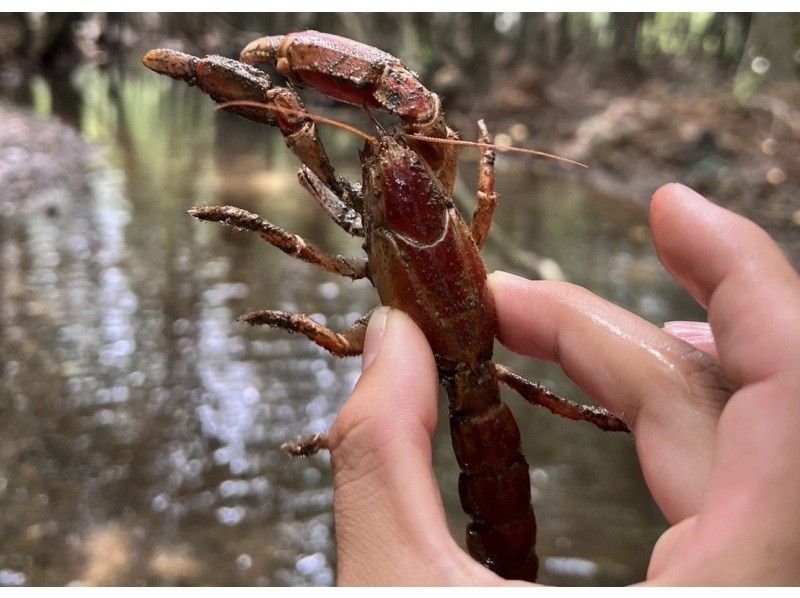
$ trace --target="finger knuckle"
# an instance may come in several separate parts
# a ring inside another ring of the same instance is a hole
[[[720,412],[735,389],[733,383],[728,379],[719,363],[709,354],[690,345],[686,345],[678,356],[681,374],[686,386],[688,398],[694,403],[696,408],[716,414]]]

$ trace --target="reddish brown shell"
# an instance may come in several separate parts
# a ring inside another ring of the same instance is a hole
[[[364,157],[365,197],[371,198],[365,214],[371,277],[384,304],[403,310],[410,315],[425,333],[442,367],[454,369],[459,363],[474,367],[491,358],[495,327],[494,304],[486,283],[485,268],[467,226],[427,164],[414,152],[390,137],[384,137],[379,145],[367,148]]]

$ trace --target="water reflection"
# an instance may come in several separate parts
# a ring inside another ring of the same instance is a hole
[[[0,391],[0,528],[5,541],[0,553],[0,584],[145,583],[326,585],[332,583],[335,560],[329,467],[324,455],[305,461],[290,461],[276,450],[288,437],[328,429],[358,376],[359,360],[336,360],[300,337],[242,327],[234,317],[248,310],[269,307],[307,313],[340,329],[374,306],[375,295],[366,283],[343,281],[290,258],[254,238],[190,220],[183,212],[194,203],[233,202],[266,215],[332,252],[357,254],[359,244],[336,229],[294,182],[295,164],[276,134],[212,113],[210,101],[183,87],[139,72],[121,77],[89,71],[80,74],[79,120],[85,137],[100,142],[94,166],[81,171],[84,192],[52,194],[0,219],[0,246],[3,380]],[[630,439],[557,420],[509,397],[520,423],[533,474],[544,582],[578,584],[625,583],[642,578],[650,549],[664,525],[641,480]],[[498,230],[505,245],[524,247],[556,260],[567,277],[655,321],[701,317],[700,312],[661,270],[646,237],[644,211],[563,183],[536,179],[516,161],[501,169]],[[456,495],[457,471],[445,425],[436,437],[435,460],[454,534],[461,537],[465,520]],[[500,361],[573,397],[581,395],[552,368],[499,352]],[[345,170],[355,172],[352,139],[330,135],[335,154],[352,156]],[[505,267],[501,248],[489,246],[485,255],[491,268]]]

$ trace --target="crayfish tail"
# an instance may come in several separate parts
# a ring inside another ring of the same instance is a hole
[[[451,435],[457,460],[461,469],[459,480],[459,494],[462,506],[472,520],[467,529],[466,540],[469,553],[478,561],[505,578],[535,581],[538,567],[538,560],[535,553],[536,523],[532,506],[528,463],[520,451],[520,433],[511,411],[500,399],[498,382],[494,374],[494,364],[486,362],[476,368],[460,371],[445,381],[450,401],[450,419]]]

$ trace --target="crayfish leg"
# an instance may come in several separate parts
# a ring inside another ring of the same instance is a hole
[[[331,273],[339,274],[354,280],[367,277],[367,260],[362,258],[352,258],[327,253],[307,242],[301,237],[273,224],[260,216],[232,206],[202,206],[188,210],[188,214],[201,220],[219,222],[243,230],[255,232],[267,242],[296,258],[316,265]]]
[[[489,148],[484,148],[480,157],[477,197],[477,204],[473,216],[471,226],[471,234],[478,248],[482,248],[490,229],[494,213],[498,200],[495,190],[495,151]],[[479,142],[489,144],[492,140],[483,120],[479,120],[478,125],[480,132]]]
[[[302,166],[297,175],[301,185],[311,195],[334,222],[350,235],[364,238],[365,233],[361,214],[353,206],[352,199],[345,195],[339,196],[329,187],[307,166]]]
[[[328,437],[326,433],[302,436],[293,441],[287,442],[280,447],[283,452],[294,457],[309,457],[321,451],[329,449],[328,442]]]
[[[311,319],[309,315],[272,310],[261,310],[239,316],[238,321],[253,325],[265,325],[301,334],[336,357],[354,356],[362,354],[367,325],[371,312],[359,318],[356,322],[343,332],[339,333]]]
[[[628,426],[621,420],[603,408],[579,404],[556,395],[539,384],[528,380],[511,371],[504,366],[495,363],[495,374],[498,380],[502,382],[518,393],[527,401],[532,404],[541,406],[555,414],[572,420],[589,422],[605,431],[615,431],[630,432]]]

